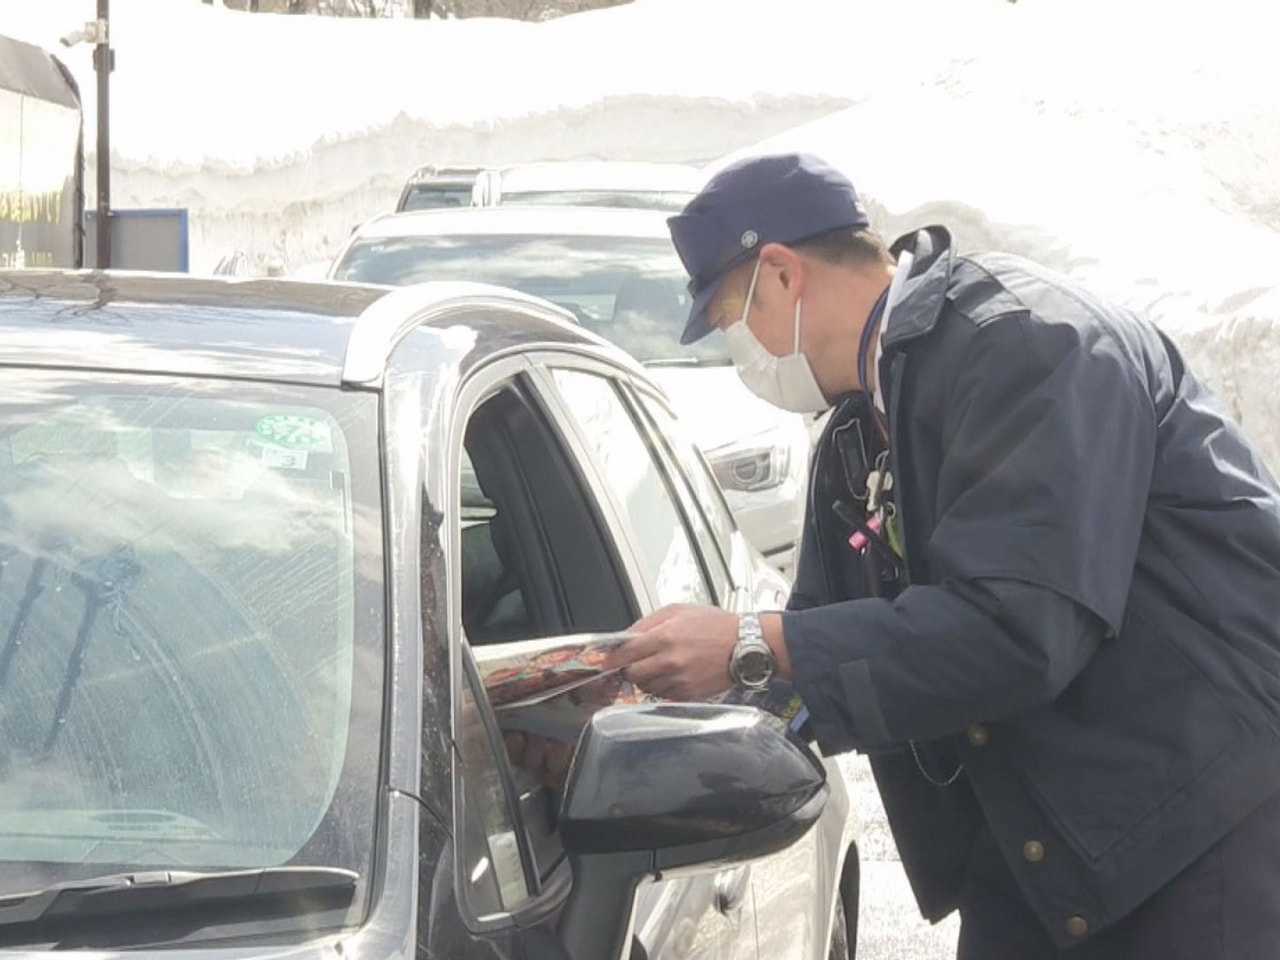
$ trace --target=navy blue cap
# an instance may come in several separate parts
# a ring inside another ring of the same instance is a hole
[[[752,259],[764,245],[772,242],[793,244],[839,228],[866,228],[871,224],[850,180],[816,156],[801,153],[750,158],[735,163],[718,172],[680,214],[668,219],[673,242],[691,279],[689,289],[694,299],[681,343],[688,345],[707,335],[712,329],[706,312],[729,270]]]

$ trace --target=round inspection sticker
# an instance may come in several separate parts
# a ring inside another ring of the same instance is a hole
[[[256,433],[266,440],[277,445],[293,449],[306,450],[330,449],[330,427],[325,421],[299,415],[283,414],[264,417],[258,420],[255,426]]]

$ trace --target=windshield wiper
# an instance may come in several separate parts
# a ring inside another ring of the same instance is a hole
[[[299,910],[333,909],[351,903],[360,876],[354,871],[331,867],[274,867],[258,869],[217,872],[155,871],[116,874],[59,883],[37,891],[0,896],[0,926],[46,921],[59,916],[99,915],[263,899],[286,898],[297,903]]]
[[[727,358],[710,358],[691,356],[658,358],[641,361],[642,365],[649,368],[672,367],[683,367],[724,366],[732,364],[732,360]]]

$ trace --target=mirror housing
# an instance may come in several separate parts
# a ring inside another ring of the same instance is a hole
[[[608,708],[595,714],[582,735],[566,785],[559,828],[574,874],[574,887],[560,922],[560,937],[571,960],[615,960],[629,941],[635,893],[640,881],[674,871],[709,870],[779,852],[800,839],[818,820],[828,796],[825,770],[807,747],[778,730],[765,713],[750,707],[668,703]]]

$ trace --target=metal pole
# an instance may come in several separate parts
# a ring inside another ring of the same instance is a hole
[[[109,0],[97,0],[97,43],[94,53],[94,65],[97,77],[97,268],[108,269],[111,265],[110,204],[110,163],[109,100],[110,74],[114,66],[114,53],[110,48],[109,25]]]

